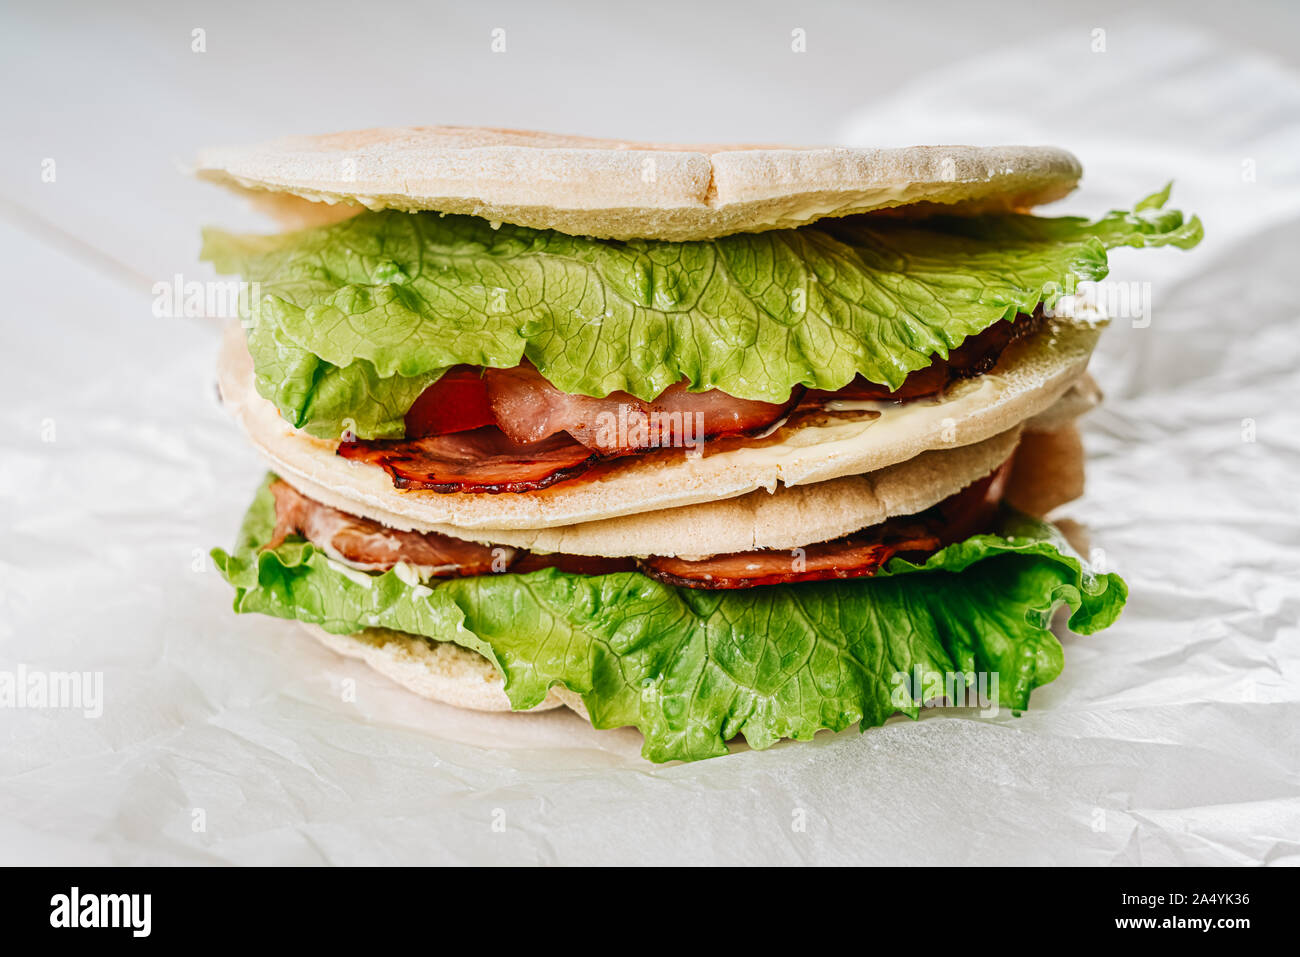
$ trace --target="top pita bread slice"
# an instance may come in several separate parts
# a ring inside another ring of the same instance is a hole
[[[251,146],[213,149],[200,153],[195,170],[200,177],[245,190],[289,194],[320,203],[469,214],[496,221],[602,238],[694,241],[740,232],[796,227],[823,218],[920,203],[1003,209],[1025,208],[1058,199],[1074,188],[1082,172],[1075,156],[1052,147],[918,146],[892,149],[652,144],[487,128],[447,127],[400,127],[286,138]]]

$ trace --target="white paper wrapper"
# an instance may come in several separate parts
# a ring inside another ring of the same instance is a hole
[[[842,139],[863,144],[1045,142],[1073,148],[1089,170],[1083,189],[1060,208],[1092,215],[1134,201],[1176,177],[1175,204],[1202,214],[1208,237],[1197,251],[1115,252],[1112,279],[1150,284],[1149,320],[1117,319],[1093,364],[1109,402],[1088,420],[1089,493],[1066,513],[1091,527],[1095,556],[1126,576],[1133,596],[1118,625],[1094,638],[1066,638],[1066,669],[1021,718],[942,709],[912,721],[688,765],[657,767],[641,761],[635,732],[595,732],[566,711],[530,716],[468,714],[413,698],[356,663],[335,659],[288,622],[230,614],[230,590],[205,558],[211,545],[230,545],[262,468],[215,404],[212,371],[217,329],[203,321],[152,317],[147,285],[126,286],[103,217],[83,257],[19,216],[0,226],[7,283],[0,445],[0,669],[101,673],[102,716],[36,708],[0,710],[0,862],[99,863],[1014,863],[1295,863],[1300,860],[1300,374],[1300,328],[1292,289],[1300,261],[1300,76],[1195,33],[1117,25],[1098,54],[1077,31],[1042,45],[1035,63],[991,53],[947,65],[845,122]],[[171,262],[178,251],[159,248],[139,261]]]

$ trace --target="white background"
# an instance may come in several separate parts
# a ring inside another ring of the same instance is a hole
[[[103,672],[105,712],[96,720],[63,710],[0,710],[0,862],[440,862],[1295,863],[1300,860],[1300,414],[1300,325],[1291,284],[1300,267],[1300,9],[1293,4],[1102,3],[898,4],[717,3],[427,4],[44,4],[0,13],[0,262],[4,283],[0,378],[0,667]],[[1070,509],[1133,590],[1124,618],[1102,636],[1066,639],[1066,671],[1021,718],[948,712],[692,765],[655,767],[640,761],[634,732],[594,732],[569,714],[476,716],[422,701],[323,651],[288,623],[229,614],[230,590],[203,557],[212,544],[229,545],[262,468],[213,399],[214,325],[152,315],[153,282],[210,275],[196,260],[200,225],[265,228],[234,196],[186,178],[182,166],[198,147],[293,134],[412,122],[503,125],[640,139],[864,144],[1048,142],[1075,150],[1086,166],[1085,185],[1060,210],[1096,214],[1176,180],[1175,203],[1203,215],[1208,237],[1197,251],[1116,252],[1113,278],[1151,283],[1150,323],[1116,322],[1093,364],[1110,397],[1089,420],[1090,492]],[[494,27],[506,29],[507,52],[489,52]],[[807,52],[791,51],[793,29],[806,30]],[[206,53],[191,51],[193,29],[206,30]]]

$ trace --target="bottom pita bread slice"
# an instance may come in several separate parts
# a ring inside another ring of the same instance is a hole
[[[384,629],[370,629],[354,635],[333,634],[314,624],[297,622],[326,647],[343,656],[360,660],[396,683],[424,698],[470,710],[497,712],[513,710],[505,694],[503,677],[493,664],[478,653],[449,641],[437,641]],[[560,707],[563,703],[554,692],[531,711],[543,711]]]

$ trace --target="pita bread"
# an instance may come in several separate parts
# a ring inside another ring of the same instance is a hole
[[[252,205],[256,210],[272,219],[286,231],[291,231],[328,226],[356,215],[363,211],[362,207],[339,204],[333,205],[308,201],[291,194],[252,190],[243,190]]]
[[[1006,431],[1051,407],[1083,373],[1100,330],[1095,324],[1076,318],[1047,320],[1036,334],[1012,344],[991,373],[957,383],[940,398],[897,405],[875,404],[879,410],[850,409],[805,417],[762,440],[722,440],[694,459],[680,449],[666,449],[624,460],[606,470],[535,492],[496,495],[397,490],[382,468],[336,456],[337,443],[315,439],[290,427],[254,389],[252,364],[237,323],[230,324],[217,367],[223,400],[275,472],[300,488],[334,493],[330,502],[350,512],[400,516],[412,527],[452,526],[466,531],[551,528],[728,499],[761,489],[811,484],[878,470],[934,449],[949,449],[976,444]]]
[[[1018,210],[1058,199],[1074,189],[1082,171],[1071,153],[1050,147],[917,146],[897,149],[825,148],[737,145],[666,145],[485,128],[449,127],[400,127],[286,138],[251,146],[207,150],[198,156],[196,175],[238,189],[289,194],[319,203],[470,214],[490,220],[601,238],[699,240],[740,232],[795,227],[823,218],[920,203]]]
[[[358,659],[409,690],[425,698],[466,709],[484,711],[512,711],[511,704],[505,694],[503,677],[491,662],[476,652],[449,641],[437,641],[384,629],[370,629],[354,635],[337,635],[313,624],[298,622],[314,637],[332,650],[346,657]],[[559,698],[552,694],[531,711],[549,710],[563,705]]]
[[[1051,432],[1027,428],[1022,434],[1003,499],[1014,507],[1031,515],[1046,516],[1058,507],[1081,496],[1084,490],[1084,467],[1085,453],[1078,428],[1072,422]]]
[[[1023,427],[1028,431],[1041,432],[1053,432],[1071,425],[1075,420],[1098,406],[1102,400],[1103,396],[1101,389],[1091,375],[1085,372],[1071,386],[1057,402],[1042,412],[1026,420]]]

